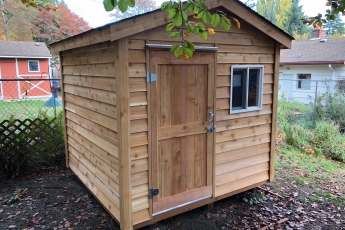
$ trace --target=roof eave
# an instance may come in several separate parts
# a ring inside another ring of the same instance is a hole
[[[338,64],[345,65],[345,60],[341,60],[337,61],[313,61],[297,62],[280,62],[281,67],[282,66],[291,65],[317,65],[334,64]]]
[[[53,57],[51,56],[0,56],[0,58],[29,58],[44,59],[48,59]]]

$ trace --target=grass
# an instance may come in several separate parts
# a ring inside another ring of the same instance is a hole
[[[284,178],[284,181],[295,181],[301,187],[306,187],[310,194],[307,198],[312,202],[318,202],[322,200],[329,201],[339,206],[345,206],[345,194],[339,195],[335,195],[336,193],[331,193],[330,187],[337,188],[341,193],[345,193],[345,186],[344,182],[345,172],[345,165],[344,163],[328,159],[321,155],[313,154],[307,154],[296,148],[284,145],[280,147],[276,155],[275,169],[278,176]],[[300,198],[300,202],[305,203],[306,199],[304,197]]]
[[[16,100],[10,101],[0,101],[0,121],[11,118],[9,117],[11,116],[15,116],[13,117],[23,119],[30,118],[36,118],[40,111],[45,113],[49,116],[54,116],[54,108],[52,107],[44,107],[43,104],[50,98],[45,98],[47,99],[33,100],[22,100],[14,101]],[[56,112],[62,111],[61,107],[56,107]]]

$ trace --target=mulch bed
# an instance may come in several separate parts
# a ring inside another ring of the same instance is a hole
[[[258,194],[265,192],[264,200],[258,202],[251,205],[250,201],[254,196],[252,192],[247,192],[216,202],[213,210],[208,210],[206,206],[162,221],[142,229],[153,229],[157,230],[170,229],[174,230],[185,229],[278,229],[345,229],[345,206],[339,207],[331,201],[315,194],[309,184],[300,184],[282,176],[277,176],[275,182],[263,186],[264,190],[258,189]],[[11,180],[7,182],[0,183],[0,229],[70,229],[119,229],[118,225],[69,170],[54,170]],[[334,197],[343,195],[338,187],[330,181],[320,184],[320,189],[327,190]],[[20,199],[10,201],[16,189]]]

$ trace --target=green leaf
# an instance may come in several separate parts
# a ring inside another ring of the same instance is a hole
[[[211,23],[213,27],[216,27],[220,22],[220,16],[217,14],[213,14],[211,17]]]
[[[165,9],[166,11],[170,2],[163,2],[161,5],[161,10],[165,11]]]
[[[208,10],[208,6],[204,3],[202,1],[201,5],[204,9]]]
[[[191,49],[187,48],[185,48],[184,52],[188,57],[192,57],[193,55],[193,51]]]
[[[119,0],[118,5],[119,8],[122,13],[126,11],[128,9],[128,5],[126,1],[124,0]]]
[[[170,9],[168,12],[168,16],[169,18],[173,18],[176,14],[176,9],[172,8],[174,9]]]
[[[203,17],[204,13],[203,9],[202,11],[200,11],[197,15],[198,20],[199,19]]]
[[[186,12],[193,12],[194,10],[194,5],[190,3],[190,5],[189,3],[185,9]]]
[[[166,31],[170,31],[175,27],[174,23],[169,23],[166,27]]]
[[[171,47],[170,52],[174,52],[180,45],[181,44],[175,44]]]
[[[128,6],[133,7],[135,7],[135,0],[127,0],[127,2]]]
[[[197,31],[195,27],[189,24],[187,26],[187,31],[192,34],[196,33],[196,31]]]
[[[180,12],[178,12],[173,18],[173,22],[175,26],[180,26],[182,23],[182,17]]]
[[[188,19],[188,17],[186,13],[184,12],[182,12],[182,18],[184,22],[185,20],[185,23]]]
[[[175,38],[179,36],[180,34],[180,32],[174,32],[170,33],[169,37],[171,38]]]
[[[210,23],[211,21],[211,14],[207,11],[203,14],[202,18],[205,23]]]
[[[201,30],[205,31],[205,27],[204,24],[200,23],[198,23],[197,26],[199,28],[199,32]]]
[[[199,7],[195,6],[194,7],[194,13],[199,13],[200,9]]]
[[[115,0],[105,0],[103,1],[104,9],[109,12],[110,11],[111,11],[116,7],[117,1],[118,0],[113,1]],[[116,4],[113,4],[114,3]]]
[[[185,40],[185,43],[187,43],[187,46],[185,47],[188,47],[191,51],[192,49],[193,54],[195,50],[194,44],[191,42],[187,40]]]
[[[230,30],[231,26],[231,23],[229,19],[224,16],[223,16],[221,20],[221,26],[226,30]]]
[[[175,57],[180,58],[183,54],[183,48],[182,47],[178,47],[174,52]]]
[[[207,34],[205,31],[200,31],[202,32],[199,31],[200,38],[205,39],[203,40],[207,40],[208,35]]]

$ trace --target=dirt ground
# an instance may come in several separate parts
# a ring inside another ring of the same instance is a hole
[[[296,172],[287,171],[277,176],[275,182],[262,186],[268,191],[260,202],[251,205],[249,201],[255,196],[250,191],[216,202],[213,210],[208,210],[207,207],[202,207],[157,223],[142,229],[162,230],[169,229],[175,230],[186,229],[210,230],[215,229],[311,229],[315,230],[334,229],[345,229],[345,206],[336,204],[336,199],[326,199],[328,196],[314,194],[315,189],[306,184],[300,184],[286,176]],[[119,229],[118,225],[69,170],[55,170],[31,175],[21,178],[17,178],[7,182],[0,183],[0,229],[69,229]],[[322,188],[327,188],[333,198],[342,197],[343,192],[333,181],[323,182]],[[10,200],[17,189],[18,200]],[[264,191],[258,189],[258,195]],[[255,197],[262,198],[259,195]]]

